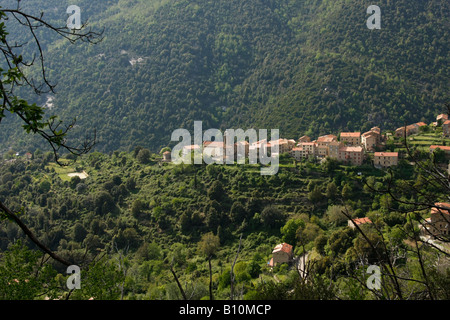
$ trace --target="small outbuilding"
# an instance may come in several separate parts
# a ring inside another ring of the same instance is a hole
[[[356,224],[357,225],[359,226],[365,224],[371,224],[372,222],[368,217],[364,217],[362,218],[358,218],[350,220],[348,220],[348,226],[353,229],[354,229]]]
[[[171,160],[171,152],[169,151],[165,151],[163,154],[163,162],[170,162]]]
[[[289,244],[285,243],[281,243],[281,244],[276,245],[272,252],[272,258],[268,263],[271,268],[277,264],[288,263],[293,259],[293,246]]]

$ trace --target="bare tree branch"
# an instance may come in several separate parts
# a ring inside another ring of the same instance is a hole
[[[230,276],[230,287],[231,291],[230,296],[230,300],[233,300],[234,298],[234,280],[235,282],[234,267],[236,262],[240,251],[242,238],[242,234],[240,235],[239,246],[236,255],[231,267]]]
[[[50,249],[37,239],[37,238],[31,231],[17,216],[17,215],[8,208],[0,201],[0,209],[6,216],[8,218],[12,220],[19,226],[32,242],[36,244],[39,248],[50,256],[57,261],[67,266],[69,266],[73,264],[62,258],[52,251]]]
[[[86,31],[87,23],[83,24],[79,30],[71,30],[67,26],[61,27],[54,26],[43,19],[43,11],[38,16],[29,14],[20,9],[20,0],[15,8],[0,8],[0,19],[7,21],[12,18],[29,33],[37,49],[39,65],[43,82],[37,85],[33,79],[29,79],[25,72],[25,68],[31,67],[36,59],[34,54],[31,62],[26,62],[21,55],[16,53],[16,49],[22,48],[23,44],[11,44],[4,29],[0,29],[0,50],[9,69],[7,73],[7,80],[0,81],[0,99],[3,99],[0,109],[0,122],[4,115],[5,110],[17,114],[25,123],[26,130],[42,137],[50,144],[57,163],[64,166],[59,160],[59,151],[63,149],[77,156],[89,152],[96,143],[96,130],[92,136],[86,136],[83,142],[77,147],[72,146],[67,143],[66,136],[69,130],[75,126],[75,120],[63,129],[60,128],[61,122],[55,123],[56,117],[52,117],[46,122],[42,120],[43,109],[34,105],[29,105],[23,100],[18,99],[14,93],[16,87],[28,86],[38,95],[48,92],[54,92],[55,85],[51,84],[47,76],[44,55],[40,40],[35,31],[39,29],[47,30],[54,33],[73,44],[79,41],[95,44],[101,41],[103,32],[95,32],[90,29]]]

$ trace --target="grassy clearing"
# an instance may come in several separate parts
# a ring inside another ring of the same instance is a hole
[[[71,177],[67,174],[76,172],[75,171],[75,169],[73,167],[69,166],[61,166],[56,163],[50,163],[45,167],[50,170],[53,169],[59,176],[61,180],[66,181],[70,181],[71,179]],[[62,161],[61,161],[62,163],[64,162]]]
[[[446,138],[443,138],[441,130],[437,130],[433,132],[424,133],[420,133],[415,135],[408,136],[407,141],[408,145],[417,148],[418,150],[429,151],[429,147],[432,145],[450,145],[450,139]],[[403,145],[401,146],[398,145],[395,151],[405,151],[405,147]]]

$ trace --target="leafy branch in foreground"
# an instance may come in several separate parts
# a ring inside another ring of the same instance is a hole
[[[102,40],[101,33],[97,33],[90,30],[84,31],[86,23],[78,30],[71,30],[66,27],[56,27],[42,19],[45,13],[41,12],[37,17],[20,10],[20,0],[18,0],[16,9],[0,8],[0,56],[4,57],[0,62],[0,87],[0,124],[5,115],[6,111],[16,115],[24,122],[23,127],[26,132],[39,135],[50,144],[54,154],[55,160],[59,165],[64,165],[59,160],[59,151],[63,149],[75,155],[81,155],[90,151],[95,144],[96,138],[95,129],[93,137],[87,136],[80,146],[75,147],[67,144],[67,132],[75,126],[75,119],[68,125],[63,126],[61,121],[55,116],[51,116],[48,120],[44,119],[44,108],[34,103],[30,104],[16,94],[16,89],[21,87],[32,89],[37,96],[47,92],[54,92],[55,85],[51,84],[47,78],[44,55],[41,44],[36,31],[41,29],[52,32],[72,43],[81,41],[95,44]],[[25,71],[34,65],[36,58],[33,54],[33,60],[26,62],[20,52],[25,43],[18,43],[8,37],[7,24],[10,20],[17,23],[20,27],[25,28],[24,32],[29,34],[37,48],[40,71],[42,81],[37,83],[26,75]],[[49,248],[39,241],[27,226],[19,219],[17,215],[0,201],[0,212],[2,216],[15,222],[38,247],[56,260],[66,265],[72,264],[52,252]]]
[[[68,125],[63,126],[62,121],[58,121],[56,116],[52,116],[48,120],[44,119],[44,108],[34,104],[30,104],[23,99],[19,98],[15,92],[16,88],[23,87],[31,88],[37,96],[48,92],[54,92],[55,87],[47,78],[44,55],[36,30],[43,29],[54,33],[72,43],[79,41],[95,44],[102,40],[102,32],[98,33],[91,30],[84,31],[87,25],[83,24],[79,30],[71,30],[66,27],[57,27],[50,24],[43,19],[44,12],[36,16],[21,11],[18,0],[16,9],[0,8],[0,52],[3,57],[0,66],[7,66],[7,70],[0,68],[1,79],[0,84],[0,97],[2,101],[0,107],[0,122],[5,116],[5,110],[17,115],[24,123],[23,127],[26,132],[40,135],[49,143],[52,149],[57,163],[63,165],[59,160],[59,151],[63,149],[75,155],[81,155],[87,153],[94,147],[96,140],[96,131],[90,136],[86,136],[83,142],[77,147],[72,146],[67,143],[67,132],[75,126],[75,119]],[[8,37],[9,34],[6,29],[6,23],[10,20],[14,20],[30,34],[37,48],[40,71],[42,79],[39,84],[27,76],[25,70],[33,65],[36,59],[34,54],[31,61],[25,61],[20,51],[24,44],[15,42]]]

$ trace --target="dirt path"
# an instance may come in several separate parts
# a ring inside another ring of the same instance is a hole
[[[308,259],[309,252],[297,258],[297,268],[301,276],[304,277],[306,276],[305,264],[307,263]]]
[[[83,172],[81,173],[69,173],[68,176],[71,177],[77,176],[81,178],[79,179],[85,179],[89,176],[83,169]]]

